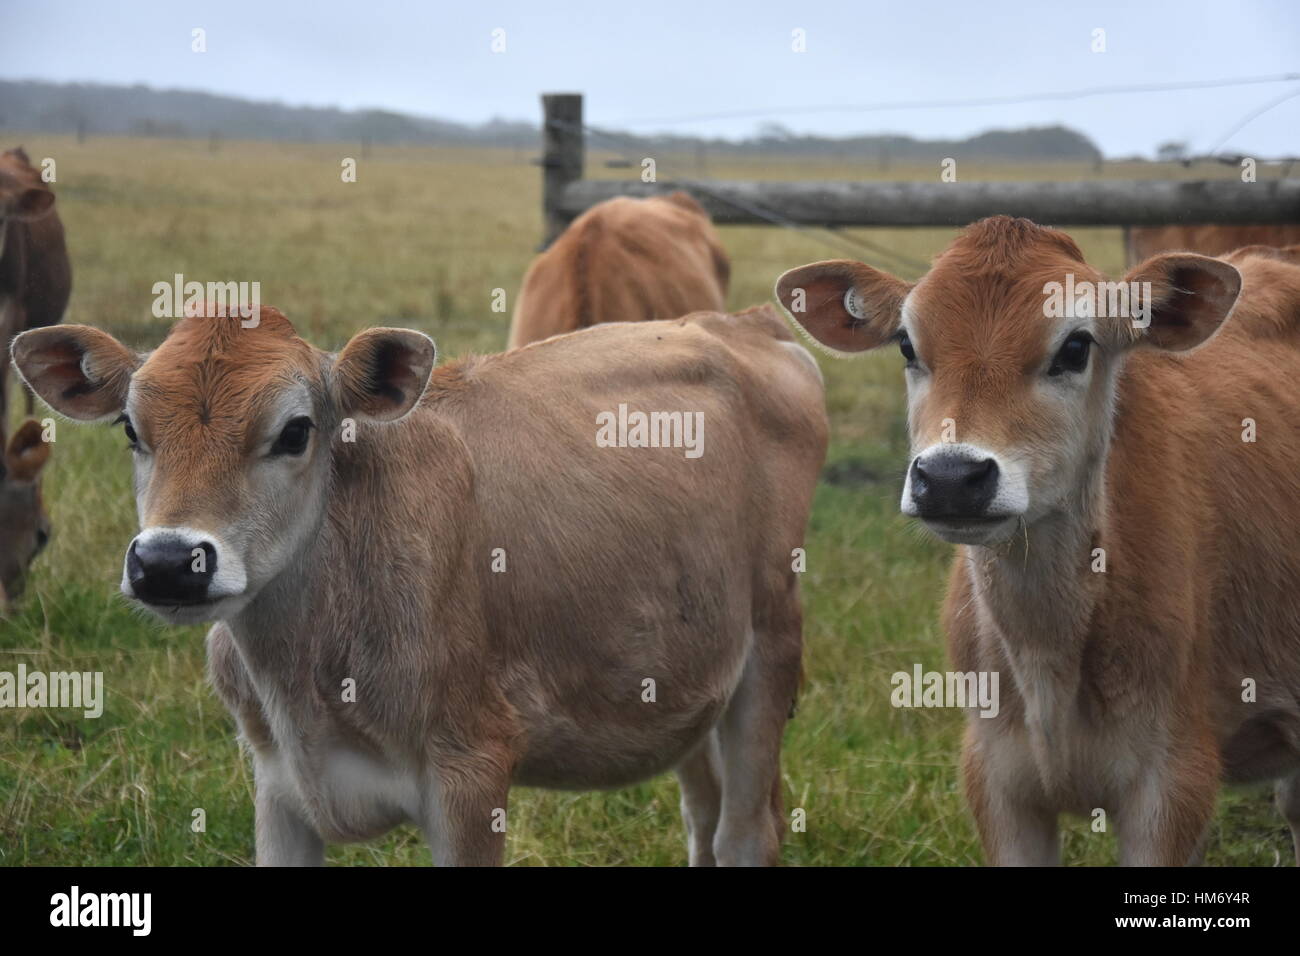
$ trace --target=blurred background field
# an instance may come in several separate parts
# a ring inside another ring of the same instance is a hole
[[[66,321],[96,325],[141,349],[157,344],[170,324],[151,315],[152,285],[178,274],[200,281],[260,281],[263,302],[278,307],[316,346],[336,350],[356,331],[379,324],[417,328],[435,337],[444,361],[503,348],[510,314],[491,311],[494,288],[505,288],[510,305],[541,235],[540,174],[523,149],[348,146],[10,135],[1,144],[57,159],[57,193],[74,267],[74,292]],[[167,629],[129,609],[116,592],[123,550],[136,529],[126,443],[119,429],[61,424],[44,488],[55,530],[14,619],[0,622],[0,669],[103,670],[108,703],[97,721],[63,709],[0,712],[0,862],[10,865],[247,864],[252,858],[252,777],[235,741],[234,723],[204,682],[203,629]],[[981,857],[955,772],[962,717],[951,710],[895,710],[888,704],[892,672],[946,666],[937,617],[950,553],[896,513],[906,449],[901,358],[891,349],[850,362],[818,356],[827,379],[833,444],[811,523],[804,588],[807,685],[786,738],[783,767],[787,807],[806,810],[807,832],[788,834],[783,859],[795,865],[970,865]],[[507,860],[518,865],[680,865],[686,860],[675,780],[666,777],[621,792],[576,794],[519,789],[512,794]],[[777,228],[722,228],[733,265],[732,308],[770,301],[774,278],[793,265],[842,255],[805,234]],[[932,178],[937,169],[824,159],[713,159],[689,154],[659,157],[659,177],[783,179]],[[1224,795],[1206,858],[1211,865],[1273,865],[1290,856],[1290,837],[1264,790]],[[961,166],[965,179],[1178,178],[1236,175],[1235,169],[1140,163]],[[371,844],[329,848],[331,863],[428,864],[419,831],[407,827]],[[950,229],[856,231],[893,255],[924,263],[951,239]],[[1065,857],[1070,863],[1113,863],[1113,838],[1067,819]],[[1124,269],[1119,229],[1074,232],[1090,261],[1113,276]],[[610,154],[592,151],[588,176],[633,176],[640,170],[604,168]],[[340,182],[343,158],[358,159],[357,183]],[[195,808],[206,810],[206,833],[190,830]]]

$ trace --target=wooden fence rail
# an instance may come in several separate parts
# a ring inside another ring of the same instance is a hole
[[[1187,223],[1279,224],[1300,222],[1300,179],[1240,180],[1023,182],[711,181],[704,183],[582,179],[585,149],[581,94],[544,95],[544,178],[543,201],[547,244],[581,212],[615,195],[645,196],[681,188],[693,195],[720,224],[792,224],[823,227],[866,226],[958,226],[996,214],[1019,216],[1055,226],[1148,226]]]

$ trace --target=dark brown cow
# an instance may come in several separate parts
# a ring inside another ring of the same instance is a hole
[[[0,440],[6,424],[9,344],[14,336],[27,329],[53,325],[62,319],[70,295],[71,271],[66,249],[62,224],[54,208],[55,196],[21,147],[0,153],[0,343],[5,359],[0,368]],[[27,412],[32,412],[31,394],[27,394]]]
[[[10,603],[21,595],[29,565],[49,540],[50,526],[41,498],[40,473],[50,454],[50,445],[42,440],[41,426],[36,421],[29,421],[16,431],[12,440],[0,456],[0,616],[4,613]]]

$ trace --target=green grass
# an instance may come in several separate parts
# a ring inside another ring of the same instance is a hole
[[[57,158],[59,202],[74,262],[74,294],[67,321],[98,325],[141,349],[158,343],[168,324],[151,316],[152,283],[172,278],[259,280],[263,301],[284,310],[303,335],[322,348],[337,348],[359,329],[381,324],[415,327],[434,336],[444,359],[503,347],[509,315],[490,311],[494,287],[513,295],[540,236],[539,174],[522,153],[506,150],[377,149],[365,159],[352,146],[225,145],[215,154],[203,143],[118,139],[90,140],[8,135],[34,157]],[[56,533],[14,618],[0,623],[0,669],[104,671],[107,705],[97,721],[66,710],[0,711],[0,861],[12,865],[247,864],[252,856],[252,775],[236,744],[234,723],[204,681],[203,629],[168,629],[129,609],[116,595],[122,550],[136,529],[127,451],[119,430],[61,423],[45,486]],[[831,472],[854,480],[819,487],[811,523],[804,590],[807,682],[782,759],[787,807],[806,811],[807,831],[788,835],[783,859],[801,865],[971,865],[981,857],[955,771],[962,717],[947,710],[897,710],[889,707],[890,673],[917,664],[939,670],[946,660],[937,619],[950,551],[899,518],[896,505],[906,447],[900,363],[894,354],[841,362],[822,357],[832,424]],[[667,776],[624,791],[576,794],[519,789],[512,794],[507,860],[522,865],[682,865],[686,857],[675,782]],[[722,234],[733,261],[733,307],[767,301],[776,275],[797,264],[840,255],[806,236],[774,228],[727,228]],[[1290,856],[1290,836],[1262,790],[1224,796],[1207,858],[1211,864],[1271,865]],[[860,169],[848,163],[710,163],[707,174],[721,178],[920,178],[934,171]],[[425,865],[428,853],[414,827],[368,844],[329,848],[331,863]],[[922,262],[944,247],[952,230],[861,231],[865,237]],[[1113,839],[1091,832],[1085,820],[1066,820],[1066,860],[1075,863],[1113,863]],[[1091,261],[1113,274],[1124,264],[1118,229],[1076,233]],[[1095,175],[1091,167],[962,169],[970,177],[1065,179]],[[1140,166],[1104,171],[1115,177],[1190,175],[1181,170]],[[360,159],[358,183],[340,183],[340,160]],[[664,158],[659,176],[697,171]],[[190,829],[196,807],[206,811],[206,832]],[[624,175],[600,168],[596,155],[592,175]]]

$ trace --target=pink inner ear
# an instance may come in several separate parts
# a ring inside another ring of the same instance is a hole
[[[373,414],[378,414],[386,407],[390,409],[400,408],[405,402],[407,394],[416,389],[416,378],[411,368],[412,351],[399,342],[383,341],[374,344],[369,364],[369,372],[361,383],[362,391],[361,404]]]
[[[400,343],[386,342],[377,346],[376,363],[376,375],[372,385],[376,392],[395,404],[401,404],[404,393],[413,389],[415,377],[410,367],[411,355],[410,350]]]
[[[1167,277],[1169,289],[1167,294],[1152,306],[1150,337],[1151,343],[1163,348],[1178,350],[1192,348],[1211,337],[1231,309],[1235,296],[1235,289],[1229,289],[1221,277],[1201,267],[1186,266],[1172,268]]]
[[[854,288],[850,277],[826,274],[807,277],[800,285],[805,291],[805,313],[792,313],[795,317],[816,340],[829,348],[844,352],[859,352],[878,346],[868,320],[861,317],[869,306],[861,295],[855,294],[849,297]],[[848,307],[850,301],[859,315],[852,314]]]
[[[51,382],[58,395],[65,399],[72,398],[91,390],[93,386],[86,378],[82,370],[82,352],[69,344],[62,343],[48,351],[44,366],[41,370],[41,377]]]
[[[349,404],[360,412],[381,419],[400,418],[424,389],[423,373],[427,373],[432,356],[424,353],[429,350],[411,346],[409,337],[391,330],[374,330],[374,334],[369,334],[349,344],[341,358],[342,382]]]

